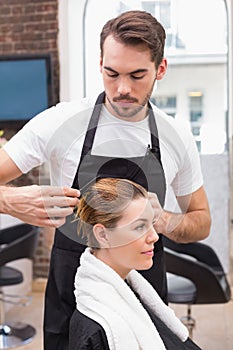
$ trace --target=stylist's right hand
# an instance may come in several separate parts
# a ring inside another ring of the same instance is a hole
[[[5,190],[1,190],[0,197],[4,208],[3,212],[13,216],[25,222],[36,226],[47,227],[58,227],[64,224],[66,216],[72,214],[74,208],[78,203],[78,198],[80,195],[80,191],[72,188],[64,187],[43,186],[31,185],[32,186],[14,187],[5,186]]]

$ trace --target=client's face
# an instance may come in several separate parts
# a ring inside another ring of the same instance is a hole
[[[124,279],[131,269],[143,270],[148,269],[153,265],[154,243],[158,240],[158,236],[153,227],[154,217],[154,210],[153,210],[150,202],[145,197],[131,201],[130,203],[124,211],[123,217],[119,220],[116,228],[107,231],[109,248],[100,249],[98,256],[100,254],[99,258],[109,265],[111,267]]]

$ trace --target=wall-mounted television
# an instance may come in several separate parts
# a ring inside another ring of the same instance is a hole
[[[47,55],[22,55],[0,56],[0,129],[6,127],[18,128],[23,126],[26,122],[45,109],[53,105],[53,92],[52,75],[51,58],[49,54]]]

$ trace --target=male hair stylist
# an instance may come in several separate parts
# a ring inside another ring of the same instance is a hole
[[[150,282],[164,300],[166,300],[166,279],[162,239],[162,235],[179,242],[190,242],[204,239],[208,236],[211,222],[207,198],[204,190],[199,157],[191,132],[149,102],[155,82],[162,79],[166,72],[167,62],[164,56],[165,32],[161,24],[149,13],[142,11],[128,11],[107,22],[102,29],[100,40],[100,68],[104,85],[104,92],[100,94],[94,106],[85,101],[61,103],[41,113],[35,117],[7,143],[0,153],[0,181],[1,185],[0,212],[9,214],[34,225],[61,227],[56,230],[45,300],[44,343],[44,350],[64,350],[69,348],[69,320],[75,308],[74,289],[74,278],[79,262],[79,257],[85,248],[85,244],[79,243],[75,233],[72,211],[77,204],[80,191],[97,178],[104,177],[127,178],[140,184],[151,193],[154,208],[160,212],[159,219],[154,226],[160,238],[155,245],[155,267],[141,273]],[[51,186],[27,186],[19,188],[2,186],[8,182],[44,162],[49,162]],[[181,209],[181,213],[175,213],[164,209],[166,191],[171,185]]]

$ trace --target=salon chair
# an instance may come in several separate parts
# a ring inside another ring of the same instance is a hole
[[[33,259],[37,245],[38,237],[38,229],[35,227],[25,223],[0,230],[0,349],[7,349],[23,345],[29,343],[33,338],[36,332],[34,328],[30,325],[15,321],[7,323],[5,321],[5,311],[4,304],[9,303],[24,306],[28,304],[30,298],[26,296],[22,297],[14,295],[6,295],[3,291],[3,287],[15,285],[20,283],[24,280],[23,273],[17,269],[6,265],[8,263],[23,258]]]
[[[187,314],[181,318],[182,322],[186,325],[189,331],[190,337],[192,337],[193,329],[195,325],[195,320],[191,314],[191,306],[197,304],[216,304],[228,302],[231,298],[231,289],[221,263],[217,255],[213,249],[206,244],[198,242],[184,244],[174,242],[167,238],[163,237],[166,260],[166,266],[168,278],[168,302],[176,304],[187,304]]]

